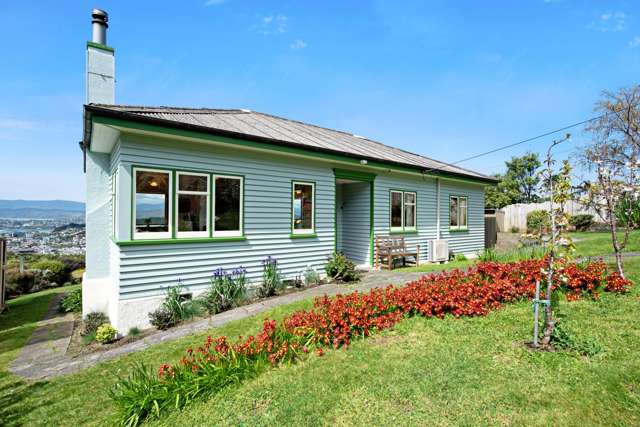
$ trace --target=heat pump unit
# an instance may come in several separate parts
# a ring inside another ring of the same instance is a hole
[[[446,240],[429,240],[429,262],[441,262],[448,261],[449,256],[449,252],[448,243]]]

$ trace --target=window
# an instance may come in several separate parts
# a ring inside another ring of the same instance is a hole
[[[209,175],[205,174],[189,173],[177,172],[177,179],[178,184],[177,193],[177,237],[208,237],[209,209]]]
[[[292,199],[292,216],[293,220],[292,229],[292,234],[310,234],[314,232],[314,201],[315,183],[293,182],[292,187],[293,192]]]
[[[390,225],[391,231],[416,231],[417,211],[417,196],[415,192],[408,192],[392,190],[390,193]]]
[[[213,232],[214,236],[242,236],[243,211],[242,207],[243,193],[243,177],[218,175],[214,177],[214,217]]]
[[[148,169],[134,169],[135,189],[134,217],[135,219],[134,238],[144,238],[151,239],[171,237],[171,231],[170,227],[171,221],[171,193],[172,182],[171,172]]]
[[[466,196],[450,196],[450,229],[457,230],[466,230],[468,227],[468,201]]]

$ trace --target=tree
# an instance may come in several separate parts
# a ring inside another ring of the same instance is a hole
[[[519,203],[528,203],[537,202],[541,199],[537,193],[540,180],[538,170],[542,166],[537,153],[529,152],[520,157],[512,157],[510,161],[505,162],[507,170],[504,175],[493,175],[501,181],[495,186],[487,187],[485,191],[485,202],[486,206],[500,208],[510,204]]]
[[[603,99],[596,103],[595,110],[601,115],[586,127],[586,131],[591,134],[592,142],[580,151],[580,161],[587,171],[595,175],[592,179],[586,180],[580,186],[583,196],[582,201],[595,208],[602,220],[607,223],[611,233],[612,244],[615,255],[617,270],[624,278],[624,268],[621,254],[629,240],[630,232],[634,225],[634,209],[640,201],[640,108],[640,84],[627,88],[622,88],[617,92],[603,92]]]

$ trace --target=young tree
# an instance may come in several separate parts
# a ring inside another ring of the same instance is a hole
[[[580,187],[583,194],[582,201],[595,208],[601,218],[609,227],[618,272],[624,278],[624,268],[622,258],[622,252],[628,244],[631,229],[634,225],[634,210],[640,202],[640,84],[627,88],[622,88],[617,93],[603,92],[603,99],[596,104],[595,111],[601,115],[585,128],[592,135],[592,142],[580,151],[580,161],[587,171],[594,174],[593,178],[585,181]]]
[[[527,203],[536,202],[540,199],[537,193],[539,182],[539,169],[542,165],[540,161],[537,153],[529,152],[520,157],[512,157],[510,161],[505,162],[508,171],[503,175],[495,175],[500,181],[497,185],[486,188],[485,201],[486,206],[500,208],[513,203]]]

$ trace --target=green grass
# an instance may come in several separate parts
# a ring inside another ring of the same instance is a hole
[[[576,256],[595,256],[609,254],[614,254],[611,237],[611,234],[607,232],[577,232],[575,233],[570,233],[576,244]],[[624,251],[625,252],[640,252],[640,230],[635,230],[630,233],[628,244]]]
[[[509,305],[483,318],[407,319],[393,329],[364,340],[355,341],[348,350],[327,351],[324,357],[313,356],[299,363],[273,369],[254,379],[225,390],[208,400],[194,403],[180,412],[170,413],[149,424],[170,425],[389,425],[479,425],[499,424],[518,425],[640,425],[640,324],[637,320],[640,309],[640,292],[635,288],[632,294],[623,296],[604,294],[600,302],[584,301],[562,304],[566,325],[580,337],[594,337],[606,350],[591,359],[563,353],[532,353],[521,345],[531,338],[531,307],[527,302]],[[23,381],[3,370],[26,339],[9,338],[14,328],[26,328],[45,313],[47,295],[35,294],[15,301],[24,310],[9,322],[2,318],[3,345],[0,351],[0,419],[4,425],[113,425],[115,411],[107,392],[120,376],[127,374],[135,361],[143,361],[153,366],[178,360],[187,346],[201,344],[207,334],[235,336],[257,332],[265,315],[279,319],[294,310],[311,306],[310,301],[301,302],[228,324],[220,328],[163,344],[98,365],[75,374],[39,382]],[[626,260],[627,275],[640,283],[640,258]]]
[[[470,260],[458,261],[454,260],[449,262],[445,264],[429,263],[424,263],[417,267],[408,267],[399,269],[400,271],[405,272],[433,272],[447,270],[457,268],[463,270],[475,263],[475,260]]]

